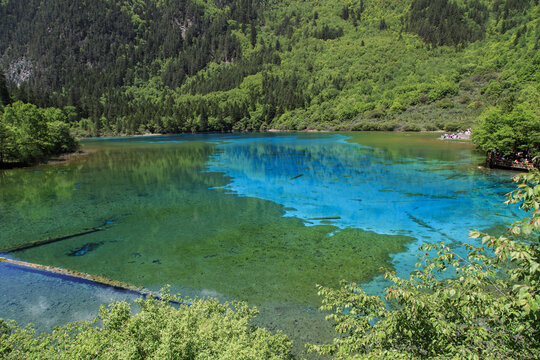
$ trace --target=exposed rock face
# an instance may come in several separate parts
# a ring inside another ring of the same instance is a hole
[[[9,81],[19,86],[23,83],[28,81],[32,75],[34,70],[34,66],[33,62],[25,57],[18,59],[9,63],[8,68],[6,75]]]

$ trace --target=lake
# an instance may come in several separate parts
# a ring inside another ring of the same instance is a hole
[[[104,230],[4,255],[10,258],[41,264],[56,266],[107,277],[156,290],[166,284],[185,295],[245,300],[261,309],[259,323],[271,329],[282,329],[302,347],[304,342],[328,339],[332,335],[319,312],[315,284],[334,286],[342,279],[358,282],[371,294],[382,294],[385,285],[380,268],[394,269],[404,277],[414,268],[418,246],[443,241],[456,246],[468,241],[468,228],[495,229],[520,217],[520,210],[505,206],[503,195],[513,189],[510,173],[479,168],[484,156],[474,152],[471,143],[442,142],[435,133],[355,133],[199,134],[83,140],[81,145],[88,154],[68,163],[0,171],[0,247],[47,238],[66,236],[98,227]],[[32,319],[40,331],[76,319],[85,319],[95,315],[99,303],[128,296],[111,290],[0,264],[0,286],[7,290],[0,298],[0,316],[24,323]]]

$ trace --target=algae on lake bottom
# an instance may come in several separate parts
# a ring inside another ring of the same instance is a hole
[[[301,347],[307,341],[323,341],[331,332],[322,315],[315,310],[319,304],[315,284],[335,286],[343,279],[364,284],[382,273],[381,267],[393,268],[402,276],[414,269],[418,245],[450,239],[460,242],[467,240],[467,228],[506,221],[516,216],[503,205],[499,194],[512,186],[509,179],[497,173],[479,171],[469,148],[460,145],[453,149],[421,134],[412,136],[372,133],[347,136],[336,134],[292,134],[188,135],[90,140],[82,143],[90,154],[66,164],[0,171],[0,247],[48,238],[57,238],[72,234],[82,235],[9,254],[24,261],[65,268],[109,278],[156,290],[167,284],[187,295],[209,295],[227,299],[245,300],[261,309],[260,324],[289,333]],[[380,294],[387,283],[375,281],[370,291]],[[103,231],[83,234],[84,229],[102,227]],[[72,299],[83,309],[85,303],[79,296]]]

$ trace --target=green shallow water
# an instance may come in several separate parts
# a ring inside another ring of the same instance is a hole
[[[414,134],[358,133],[354,134],[216,135],[190,135],[84,141],[83,148],[90,153],[69,163],[5,171],[0,171],[0,247],[46,238],[64,236],[103,226],[102,231],[8,254],[12,258],[100,275],[155,289],[167,284],[187,295],[199,295],[245,300],[261,309],[260,324],[272,329],[282,329],[296,340],[296,352],[301,354],[304,342],[328,340],[333,335],[318,308],[315,284],[336,286],[341,278],[366,284],[382,273],[380,267],[393,268],[406,274],[414,265],[416,249],[421,243],[441,240],[461,241],[463,234],[454,230],[471,218],[502,223],[516,215],[500,206],[500,218],[489,217],[489,206],[503,202],[498,194],[509,190],[508,173],[482,173],[477,167],[480,158],[472,152],[470,144],[451,144],[438,141],[434,135]],[[7,306],[0,313],[0,317],[17,317]],[[383,284],[375,285],[374,292],[381,292]]]
[[[72,164],[14,171],[2,177],[2,218],[3,222],[2,245],[72,234],[97,226],[104,226],[106,230],[13,253],[12,257],[35,263],[52,265],[104,276],[155,289],[167,284],[189,291],[249,301],[254,304],[288,301],[316,305],[315,283],[335,284],[342,278],[367,282],[389,258],[389,254],[403,250],[408,237],[382,235],[357,229],[351,229],[329,236],[337,227],[328,225],[306,227],[301,219],[284,217],[284,207],[273,202],[251,197],[238,197],[216,188],[228,183],[223,174],[204,171],[208,155],[215,153],[214,145],[203,142],[190,142],[170,145],[123,144],[115,147],[104,147]],[[88,244],[93,249],[81,256],[72,256]]]

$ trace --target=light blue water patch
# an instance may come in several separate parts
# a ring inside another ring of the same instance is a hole
[[[232,181],[224,188],[241,196],[255,197],[272,201],[284,205],[287,210],[285,216],[293,216],[303,219],[307,226],[328,223],[341,228],[358,228],[384,234],[401,234],[414,236],[419,240],[411,245],[408,251],[393,258],[399,274],[404,276],[411,271],[417,258],[417,249],[422,243],[448,242],[468,242],[467,235],[470,228],[484,228],[497,224],[512,222],[518,218],[518,210],[504,205],[502,195],[514,188],[508,173],[480,171],[470,156],[451,161],[399,157],[377,148],[346,142],[347,137],[342,135],[328,135],[314,139],[304,136],[284,136],[268,138],[238,138],[217,145],[218,150],[208,165],[208,171],[225,173]]]
[[[0,318],[14,320],[22,326],[32,322],[38,332],[49,332],[56,326],[62,325],[72,321],[91,320],[97,316],[101,305],[116,301],[125,300],[133,304],[134,300],[140,296],[136,293],[98,284],[85,280],[72,277],[54,274],[7,263],[0,263]]]

